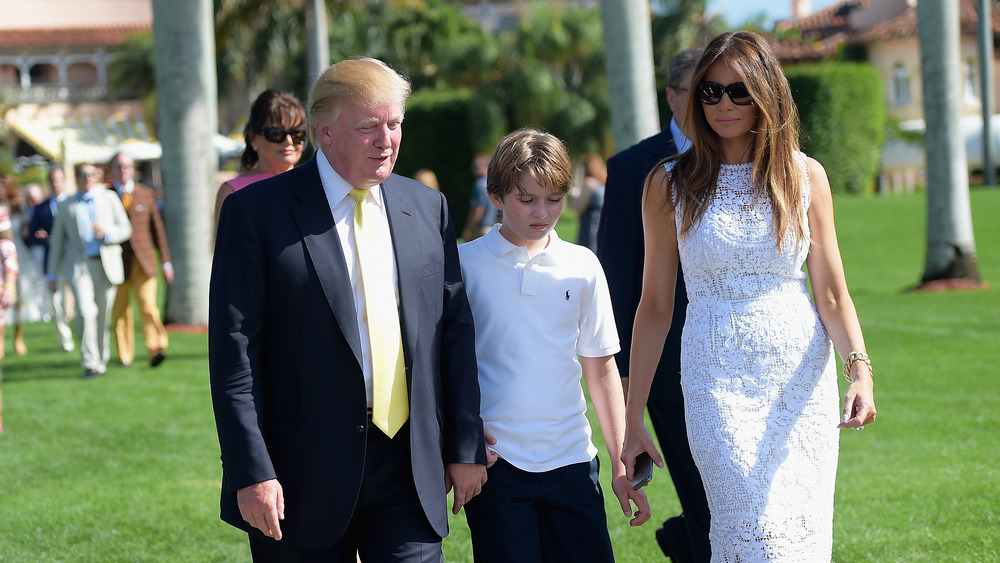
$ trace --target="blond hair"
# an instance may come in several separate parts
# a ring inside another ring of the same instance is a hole
[[[498,145],[489,163],[487,175],[487,192],[502,198],[515,189],[522,194],[524,190],[520,183],[520,178],[523,173],[528,173],[540,186],[564,196],[570,192],[572,177],[572,165],[565,145],[555,136],[535,129],[525,128],[513,132],[504,137]]]
[[[399,103],[403,108],[411,93],[410,81],[380,60],[366,57],[360,57],[342,61],[332,65],[321,74],[312,87],[307,104],[309,138],[314,146],[319,146],[316,136],[316,127],[335,121],[345,103],[350,102],[366,108],[391,103]]]

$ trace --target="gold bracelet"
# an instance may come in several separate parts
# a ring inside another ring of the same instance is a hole
[[[871,362],[867,354],[855,351],[852,351],[847,357],[843,365],[843,372],[845,377],[849,383],[855,382],[851,379],[850,375],[853,364],[857,361],[865,362],[873,376],[873,371]]]

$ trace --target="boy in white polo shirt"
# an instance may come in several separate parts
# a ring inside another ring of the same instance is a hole
[[[526,128],[505,136],[494,152],[487,174],[487,191],[492,202],[503,213],[503,222],[479,239],[459,246],[463,274],[475,322],[481,396],[481,414],[488,434],[497,440],[489,446],[499,456],[480,494],[465,506],[476,562],[614,561],[598,474],[597,448],[593,445],[580,378],[585,379],[612,462],[612,487],[625,515],[632,518],[631,500],[638,509],[630,524],[639,526],[650,517],[644,492],[633,490],[620,457],[624,430],[624,398],[613,354],[620,349],[605,277],[597,258],[589,249],[560,240],[554,230],[570,188],[572,168],[565,146],[555,136]]]

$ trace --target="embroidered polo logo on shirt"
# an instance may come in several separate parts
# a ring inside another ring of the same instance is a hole
[[[568,290],[566,290],[565,294],[565,298],[568,302],[570,299],[570,291]]]

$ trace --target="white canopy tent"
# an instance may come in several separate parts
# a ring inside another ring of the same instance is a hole
[[[161,146],[152,134],[140,112],[121,108],[105,116],[87,112],[88,107],[78,112],[51,110],[47,107],[26,104],[10,110],[3,116],[6,126],[43,156],[68,167],[80,162],[100,164],[106,162],[116,153],[122,151],[127,152],[137,161],[158,160],[162,154]],[[243,139],[217,135],[213,142],[222,159],[237,157],[242,153],[244,146]]]

